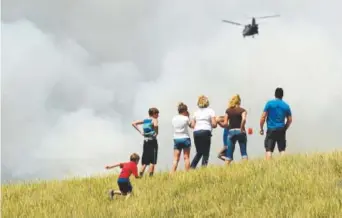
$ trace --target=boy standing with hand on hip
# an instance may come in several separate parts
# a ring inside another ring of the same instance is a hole
[[[152,177],[155,169],[155,165],[157,164],[158,150],[158,144],[157,140],[158,130],[158,124],[159,110],[156,108],[150,108],[148,112],[149,116],[149,117],[143,120],[139,120],[132,123],[132,126],[144,137],[143,148],[142,159],[141,164],[142,162],[142,168],[140,172],[140,176],[142,177],[146,168],[147,165],[150,165],[149,172],[150,170],[149,175]],[[138,125],[142,125],[142,132],[138,127]]]

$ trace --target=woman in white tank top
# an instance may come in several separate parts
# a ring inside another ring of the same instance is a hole
[[[209,107],[209,99],[203,95],[198,98],[197,106],[198,104],[198,110],[194,114],[192,122],[191,120],[191,125],[194,129],[194,141],[196,149],[196,154],[191,164],[191,168],[195,168],[202,157],[202,166],[206,166],[208,163],[211,143],[212,129],[217,127],[217,123],[214,110]]]

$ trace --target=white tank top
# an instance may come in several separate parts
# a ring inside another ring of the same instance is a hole
[[[194,129],[194,131],[201,130],[207,130],[211,131],[212,129],[211,120],[214,116],[215,118],[215,113],[213,109],[209,108],[199,108],[194,114],[193,118],[196,122]]]

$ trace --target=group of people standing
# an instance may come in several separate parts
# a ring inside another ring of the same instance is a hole
[[[247,119],[247,110],[241,106],[241,97],[237,94],[232,96],[225,111],[224,116],[216,116],[215,112],[210,106],[209,99],[203,95],[199,96],[197,103],[198,108],[190,118],[190,116],[187,105],[180,102],[177,109],[179,113],[172,118],[174,155],[171,173],[176,171],[182,151],[185,164],[185,170],[195,169],[202,158],[201,166],[208,165],[211,144],[212,130],[218,126],[224,128],[223,137],[223,147],[217,156],[228,165],[232,162],[236,143],[239,143],[241,155],[243,160],[248,160],[247,147],[247,136],[245,124]],[[284,154],[286,147],[286,132],[292,122],[292,115],[290,107],[283,99],[283,88],[276,88],[275,93],[275,98],[267,102],[262,113],[260,121],[260,134],[264,136],[264,125],[267,121],[267,129],[264,143],[266,159],[270,159],[277,142],[279,153]],[[123,168],[124,175],[134,173],[135,177],[142,177],[145,171],[146,166],[150,165],[149,170],[149,176],[153,175],[158,155],[158,143],[157,139],[158,133],[158,124],[159,110],[156,108],[150,108],[148,112],[149,116],[145,119],[133,122],[132,125],[144,138],[141,162],[142,166],[138,176],[136,164],[139,162],[140,156],[132,153],[131,160],[127,165],[119,164],[105,167],[109,169],[116,166]],[[196,154],[190,163],[190,151],[192,144],[189,128],[193,129],[193,137],[196,150]],[[123,184],[124,190],[128,190],[128,183],[131,191],[130,183],[118,182],[119,186]],[[142,130],[137,126],[142,125]],[[128,167],[125,172],[125,166]]]
[[[180,102],[177,109],[179,113],[172,118],[174,155],[171,172],[176,172],[182,151],[185,164],[185,170],[194,169],[202,158],[202,166],[208,165],[211,144],[212,130],[218,126],[224,128],[223,139],[223,147],[217,156],[228,164],[232,163],[236,143],[239,143],[241,155],[243,160],[248,160],[247,147],[247,134],[245,125],[247,118],[247,111],[241,104],[241,97],[237,94],[232,96],[225,111],[224,116],[216,116],[215,112],[210,106],[209,99],[203,95],[199,96],[197,103],[198,109],[194,112],[193,116],[190,116],[187,105]],[[277,142],[279,153],[284,154],[286,147],[286,131],[292,123],[292,116],[290,107],[283,99],[283,88],[276,88],[275,93],[275,98],[267,102],[264,108],[260,121],[260,134],[264,136],[264,124],[267,119],[267,130],[264,144],[266,152],[266,159],[270,159]],[[133,126],[144,138],[142,158],[142,167],[139,176],[143,175],[147,165],[150,165],[150,176],[153,176],[155,165],[157,164],[158,150],[158,141],[157,143],[159,110],[156,108],[149,108],[149,118],[143,120],[139,120],[132,123]],[[193,140],[196,150],[196,154],[190,163],[190,149],[192,145],[189,128],[193,129]],[[138,125],[142,125],[142,130],[138,129]]]
[[[183,103],[180,103],[178,107],[178,114],[172,119],[172,123],[174,130],[174,155],[173,166],[171,172],[176,172],[182,149],[184,154],[185,168],[187,170],[196,168],[196,167],[202,157],[202,166],[206,166],[208,163],[211,144],[212,130],[218,126],[218,125],[224,128],[223,141],[224,146],[217,156],[228,164],[232,161],[236,142],[239,142],[241,154],[243,159],[248,159],[247,150],[247,138],[245,125],[246,123],[247,112],[241,105],[241,99],[239,95],[234,95],[230,100],[224,116],[216,116],[215,111],[210,106],[209,99],[203,95],[198,98],[197,104],[198,108],[191,119],[187,110],[187,106]],[[189,159],[191,143],[188,127],[193,128],[193,137],[196,150],[196,154],[190,165],[189,163]]]

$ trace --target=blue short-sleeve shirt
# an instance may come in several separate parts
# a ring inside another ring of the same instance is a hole
[[[274,129],[283,128],[285,125],[285,120],[288,116],[292,116],[292,113],[290,107],[287,103],[280,99],[274,99],[267,102],[264,108],[264,112],[267,112],[267,129]]]

